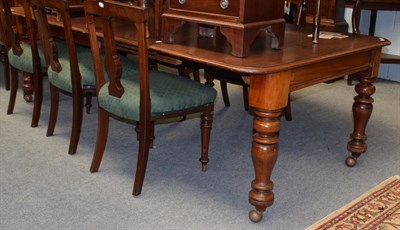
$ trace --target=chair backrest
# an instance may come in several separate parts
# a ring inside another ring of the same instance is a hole
[[[9,0],[0,0],[0,31],[2,35],[1,37],[2,39],[2,44],[6,47],[7,51],[11,48],[14,47],[14,53],[17,54],[21,54],[22,50],[20,46],[19,47],[19,42],[17,34],[17,30],[15,25],[15,21],[13,17],[12,16],[10,4]]]
[[[3,35],[5,34],[5,30],[3,24],[4,18],[3,20],[4,15],[3,4],[0,0],[0,14],[1,12],[0,19],[0,45],[2,46],[6,46],[6,40],[5,42],[6,37]]]
[[[15,19],[12,14],[9,0],[0,0],[0,9],[3,13],[1,15],[1,24],[3,36],[2,39],[7,50],[12,49],[13,54],[18,56],[22,55],[23,50],[20,45],[20,40],[16,25]],[[37,44],[36,29],[32,20],[31,8],[29,0],[17,0],[24,10],[25,15],[26,19],[26,33],[27,33],[30,46],[31,47],[30,52],[32,52],[33,72],[39,72],[42,70],[39,55],[38,48]]]
[[[99,47],[99,43],[96,31],[96,25],[100,25],[103,33],[104,47],[105,57],[104,64],[109,80],[109,91],[112,96],[121,97],[125,92],[120,80],[122,72],[121,62],[117,54],[116,43],[114,35],[114,30],[120,28],[113,26],[113,20],[127,21],[132,23],[132,30],[136,30],[136,36],[138,44],[139,77],[140,85],[140,121],[146,118],[150,118],[150,108],[151,108],[148,73],[148,43],[146,37],[146,24],[148,20],[148,12],[145,8],[131,5],[110,0],[86,0],[84,3],[90,40],[95,71],[96,79],[96,86],[98,91],[105,83],[105,80],[101,62]]]
[[[77,5],[72,6],[68,0],[30,0],[32,7],[37,27],[40,31],[39,35],[44,52],[47,64],[56,72],[60,72],[62,69],[58,59],[58,52],[56,43],[50,30],[49,20],[59,20],[63,24],[64,36],[68,50],[68,54],[70,65],[71,76],[75,76],[71,80],[73,89],[77,89],[81,88],[81,77],[78,62],[78,60],[71,22],[71,11],[77,9]],[[49,10],[53,12],[57,12],[58,17],[48,15]],[[50,19],[47,17],[53,17]]]

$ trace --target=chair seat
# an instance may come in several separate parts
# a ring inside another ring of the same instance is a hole
[[[12,49],[9,50],[8,53],[9,64],[15,68],[24,72],[30,73],[33,74],[33,68],[32,61],[33,59],[32,54],[31,47],[29,43],[23,43],[21,44],[22,54],[19,56],[14,54]],[[38,47],[38,51],[40,59],[41,66],[44,73],[46,70],[46,63],[42,47],[40,41],[37,42]],[[60,46],[60,48],[65,47],[65,43],[59,42],[57,42],[57,46]]]
[[[151,109],[152,115],[164,115],[175,112],[188,110],[208,104],[214,103],[217,94],[216,90],[208,86],[181,76],[174,75],[169,73],[158,71],[149,71],[151,103]],[[139,119],[140,88],[138,78],[128,80],[125,76],[125,80],[121,78],[121,83],[125,89],[125,92],[121,98],[110,96],[108,90],[108,82],[100,89],[98,96],[99,105],[106,110],[111,113],[124,118],[138,121]]]
[[[59,88],[67,92],[72,92],[72,88],[70,68],[70,61],[68,57],[68,49],[58,49],[58,55],[59,55],[58,59],[62,69],[60,72],[53,71],[50,67],[48,71],[49,81],[58,88]],[[76,46],[77,55],[78,59],[79,70],[81,74],[81,83],[82,87],[95,86],[96,82],[95,81],[93,64],[91,50],[88,48],[80,46]],[[138,64],[133,62],[124,56],[119,56],[123,67],[123,71],[125,71],[133,73],[139,69]],[[102,55],[102,60],[104,57]]]

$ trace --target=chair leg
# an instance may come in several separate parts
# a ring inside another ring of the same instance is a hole
[[[288,101],[287,105],[284,109],[284,112],[286,121],[290,121],[292,120],[291,105],[290,96],[290,92],[288,96]]]
[[[213,75],[212,75],[207,72],[205,72],[204,75],[206,82],[203,84],[210,86],[210,87],[214,87],[214,81],[213,83],[214,78]]]
[[[14,67],[10,66],[11,77],[10,86],[10,95],[8,107],[7,112],[7,114],[12,114],[14,109],[16,98],[18,87],[18,73],[16,69]]]
[[[210,105],[206,105],[206,107],[201,116],[201,121],[200,125],[201,131],[201,156],[200,160],[202,169],[202,171],[206,171],[207,164],[209,160],[208,157],[209,143],[213,120],[213,115],[214,105],[212,104],[208,104]]]
[[[247,85],[243,85],[242,87],[243,89],[243,95],[244,107],[245,111],[248,111],[249,109],[249,98],[248,91],[248,87]]]
[[[86,114],[90,114],[90,112],[92,105],[92,93],[89,92],[85,94],[86,100],[85,106],[86,110]]]
[[[7,52],[5,46],[1,46],[0,49],[1,55],[2,57],[4,78],[5,88],[8,92],[10,89],[10,83],[11,85],[10,78],[10,67]]]
[[[230,106],[229,95],[228,97],[227,87],[227,83],[222,81],[220,81],[221,91],[223,97],[224,105],[226,106]]]
[[[72,155],[76,153],[78,144],[79,142],[82,125],[83,115],[83,98],[82,91],[81,91],[76,95],[72,96],[73,104],[73,112],[72,117],[73,115],[72,123],[72,127],[70,139],[70,143],[68,153]]]
[[[347,77],[347,85],[350,85],[348,86],[352,85],[353,77],[352,73],[351,75],[350,73]]]
[[[190,78],[189,71],[190,70],[186,67],[184,66],[182,66],[178,68],[178,73],[180,76],[184,76]]]
[[[193,80],[198,81],[196,82],[200,82],[200,70],[198,68],[194,68],[192,69],[193,75]]]
[[[109,121],[109,113],[100,107],[99,106],[98,117],[98,123],[97,138],[96,142],[95,149],[90,169],[91,170],[89,171],[93,173],[98,171],[102,159],[106,144],[108,135]]]
[[[154,121],[152,121],[152,128],[150,138],[150,148],[154,148],[154,142],[155,138],[154,131]],[[140,123],[138,122],[136,122],[135,130],[137,138],[137,141],[140,141]],[[182,121],[186,119],[186,116],[182,116],[184,117],[179,121]]]
[[[47,131],[46,136],[51,136],[53,135],[57,119],[58,114],[59,98],[59,91],[56,87],[51,84],[49,84],[50,86],[50,102],[51,100],[50,109],[50,114],[49,118]]]
[[[41,109],[43,98],[43,77],[41,73],[35,73],[34,78],[34,83],[33,87],[34,93],[34,103],[33,112],[32,116],[31,127],[37,127],[39,122],[40,117]]]
[[[145,121],[140,124],[140,127],[141,125],[139,136],[139,148],[137,164],[136,172],[133,190],[133,195],[136,196],[140,195],[142,188],[145,176],[146,171],[149,152],[151,138],[152,134],[151,130],[154,129],[154,122]]]

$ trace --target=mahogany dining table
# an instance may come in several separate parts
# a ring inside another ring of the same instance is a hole
[[[295,27],[286,26],[283,46],[280,50],[271,49],[271,36],[266,32],[262,30],[251,48],[249,56],[242,58],[231,56],[231,47],[221,34],[216,33],[214,37],[199,37],[195,25],[188,23],[176,32],[174,44],[166,43],[149,38],[149,51],[154,55],[161,55],[202,65],[207,65],[240,73],[242,77],[249,85],[249,105],[253,108],[254,114],[253,126],[254,134],[248,139],[252,141],[251,154],[255,173],[255,177],[251,182],[251,189],[248,196],[250,202],[256,209],[249,212],[249,218],[254,222],[260,221],[266,208],[272,205],[274,201],[273,183],[271,176],[278,154],[281,110],[288,104],[288,93],[297,90],[345,76],[351,74],[357,77],[359,83],[355,85],[356,95],[352,106],[353,118],[353,129],[346,147],[351,154],[346,160],[346,164],[351,167],[355,165],[358,158],[367,151],[367,137],[365,130],[373,109],[373,98],[370,96],[376,92],[373,84],[377,78],[381,55],[381,48],[391,44],[387,39],[363,35],[346,34],[348,37],[327,39],[320,38],[318,44],[312,43],[312,38],[308,36],[311,32],[306,30],[299,30]],[[120,33],[115,33],[121,50],[134,53],[136,49],[135,33],[133,27],[121,24]],[[87,39],[86,23],[84,17],[75,17],[72,23],[80,42]],[[23,16],[23,12],[16,8],[13,13],[18,16]],[[53,25],[57,26],[57,21],[53,21]],[[335,104],[329,105],[334,108]]]

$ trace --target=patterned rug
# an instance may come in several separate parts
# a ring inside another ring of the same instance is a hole
[[[305,230],[359,230],[363,229],[378,230],[400,230],[400,176],[398,175],[388,179],[350,203],[329,215],[323,219],[309,227]]]

